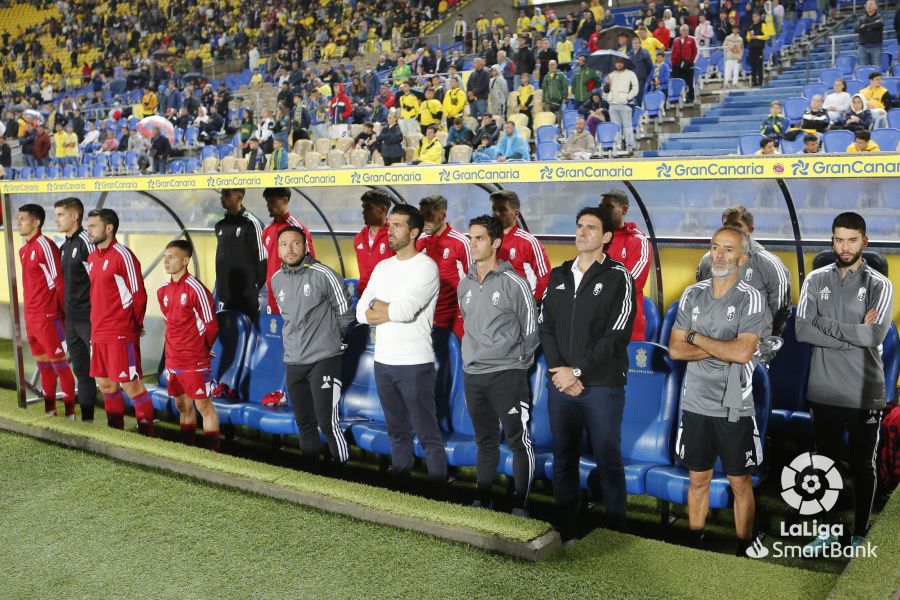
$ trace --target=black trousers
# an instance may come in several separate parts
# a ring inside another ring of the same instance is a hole
[[[671,76],[674,78],[680,78],[684,80],[686,84],[686,102],[691,104],[694,100],[694,85],[693,64],[689,64],[686,68],[673,67],[671,71]]]
[[[218,310],[235,310],[247,315],[253,325],[257,322],[259,315],[259,297],[255,292],[252,296],[248,296],[231,299],[225,299],[220,296]]]
[[[513,469],[515,489],[515,506],[524,508],[534,472],[534,453],[527,426],[530,416],[530,395],[525,371],[518,368],[494,373],[478,374],[465,373],[464,382],[466,404],[472,420],[477,446],[477,486],[480,499],[489,501],[491,488],[496,472],[499,460],[500,425],[502,425],[506,441],[513,453]]]
[[[882,410],[878,409],[858,409],[838,407],[810,402],[815,442],[818,454],[826,456],[835,462],[840,470],[845,451],[844,438],[845,431],[849,434],[849,462],[854,484],[854,507],[855,517],[853,534],[863,536],[867,531],[877,484],[876,471],[876,462]],[[829,513],[828,518],[833,518],[833,513]]]
[[[375,362],[375,380],[377,390],[385,416],[387,432],[390,440],[393,473],[397,476],[405,476],[411,471],[414,462],[413,447],[413,432],[417,435],[425,454],[429,479],[440,482],[447,481],[447,459],[442,435],[438,425],[434,392],[436,379],[434,363],[414,365],[389,365]]]
[[[90,322],[75,322],[65,321],[65,333],[70,361],[77,384],[77,394],[83,421],[92,421],[94,417],[94,410],[97,393],[97,385],[95,379],[89,376],[90,364],[90,345],[91,327]]]
[[[587,430],[593,456],[597,465],[588,480],[593,494],[602,496],[608,522],[615,527],[624,527],[627,501],[624,468],[621,456],[621,426],[625,402],[624,387],[589,386],[585,388],[581,395],[573,398],[559,391],[548,381],[548,406],[553,445],[554,468],[553,479],[555,501],[560,515],[560,532],[565,539],[572,536],[577,525],[578,507],[580,497],[579,472],[580,449],[583,432]]]
[[[332,459],[337,462],[346,462],[349,457],[348,446],[339,425],[339,403],[341,395],[342,357],[339,355],[326,358],[314,364],[302,365],[286,364],[286,382],[287,392],[299,429],[300,447],[303,457],[307,459],[315,459],[319,457],[320,444],[319,429],[327,439]]]
[[[755,48],[750,46],[748,56],[748,62],[751,69],[751,86],[762,86],[763,82],[764,67],[763,52],[764,51],[763,47]]]

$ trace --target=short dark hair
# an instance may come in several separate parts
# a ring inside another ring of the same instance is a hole
[[[504,235],[504,230],[502,222],[497,218],[486,214],[474,218],[469,221],[469,227],[476,226],[481,226],[485,228],[491,241],[492,242],[498,239],[502,240]]]
[[[267,200],[271,198],[286,198],[290,199],[291,195],[291,192],[289,188],[279,187],[270,187],[264,189],[263,193],[263,197]]]
[[[78,221],[82,220],[84,212],[84,206],[81,200],[75,197],[68,197],[58,201],[54,204],[54,208],[62,208],[68,210],[74,210],[77,214]]]
[[[276,243],[284,233],[289,232],[299,233],[304,242],[304,246],[306,243],[306,236],[305,232],[301,227],[295,226],[289,226],[282,229],[278,234],[276,238]]]
[[[392,203],[390,196],[385,191],[377,189],[369,189],[361,197],[361,202],[369,202],[380,205],[387,209],[389,209]]]
[[[805,134],[803,140],[804,143],[814,142],[818,142],[818,137],[814,134]]]
[[[46,214],[44,208],[36,204],[25,204],[18,209],[19,212],[23,212],[29,214],[33,218],[39,220],[39,228],[42,228],[45,221]]]
[[[246,194],[245,188],[223,188],[221,193],[226,194],[233,193],[239,195],[243,198]]]
[[[111,209],[103,208],[91,210],[88,214],[88,217],[97,217],[105,225],[112,225],[113,229],[113,236],[117,233],[119,226],[119,218],[116,212]]]
[[[843,228],[856,230],[865,236],[866,234],[866,223],[864,218],[856,212],[844,212],[836,216],[832,225],[832,234],[834,234],[835,229],[839,227]]]
[[[870,132],[866,130],[857,130],[855,134],[855,139],[861,140],[870,141],[871,137]]]
[[[608,197],[614,200],[620,206],[629,206],[629,199],[627,193],[621,190],[617,189],[610,189],[601,193],[601,198]]]
[[[419,207],[420,211],[427,209],[432,211],[435,210],[446,210],[448,205],[447,199],[441,195],[430,195],[422,198],[419,203]]]
[[[166,249],[172,248],[176,248],[181,250],[186,253],[189,258],[193,256],[194,249],[192,244],[188,240],[172,240],[166,245]]]
[[[415,240],[424,231],[424,220],[419,209],[414,206],[406,204],[397,204],[391,209],[391,214],[399,214],[407,216],[407,222],[410,230],[417,229],[418,231]]]
[[[765,136],[760,139],[759,143],[759,147],[761,148],[765,148],[769,143],[775,143],[775,139]]]
[[[581,208],[576,217],[576,224],[582,216],[589,215],[593,216],[600,220],[602,224],[604,234],[608,232],[613,233],[615,230],[615,224],[608,208],[600,207],[589,207]],[[612,242],[610,238],[610,242],[606,243],[603,248],[604,252],[608,249]]]
[[[879,71],[875,71],[870,73],[868,77],[869,81],[870,81],[878,77],[883,77],[883,74]]]
[[[742,205],[733,205],[723,210],[721,218],[723,223],[732,222],[735,218],[745,224],[748,228],[752,228],[754,225],[754,218],[752,213],[749,209]]]
[[[499,201],[506,202],[513,208],[520,209],[521,205],[520,200],[516,192],[509,190],[499,190],[490,194],[491,203]]]

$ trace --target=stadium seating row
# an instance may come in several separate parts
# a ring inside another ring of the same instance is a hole
[[[634,342],[629,345],[629,372],[621,444],[628,494],[648,494],[665,502],[686,504],[689,475],[672,454],[684,365],[670,359],[666,347],[677,312],[677,302],[669,307],[661,324],[654,303],[646,300],[649,338],[660,341]],[[231,311],[219,312],[220,334],[214,349],[213,378],[233,393],[213,399],[222,425],[245,426],[271,434],[294,435],[299,431],[287,399],[281,405],[264,405],[264,399],[285,387],[281,332],[282,322],[280,315],[261,315],[255,328],[244,315]],[[365,325],[356,325],[347,337],[339,424],[347,437],[362,450],[381,455],[390,455],[390,443],[374,380],[374,331]],[[808,373],[810,347],[795,341],[792,316],[785,331],[785,346],[769,370],[760,364],[754,374],[754,394],[760,438],[764,440],[770,424],[773,436],[809,428],[809,414],[805,407],[805,372]],[[477,448],[464,397],[461,350],[457,338],[448,331],[436,330],[433,335],[438,375],[435,399],[449,465],[475,466]],[[547,364],[540,353],[528,375],[532,393],[531,435],[534,448],[536,477],[552,479],[553,463],[546,386]],[[174,399],[167,395],[164,358],[160,362],[158,386],[150,386],[155,409],[163,414],[177,415]],[[724,509],[731,501],[728,479],[717,462],[709,506]],[[886,380],[895,382],[900,360],[896,326],[884,344]],[[589,456],[589,440],[585,439],[580,469],[581,486],[586,489],[588,476],[595,464]],[[499,472],[512,476],[512,451],[502,445]],[[416,440],[414,450],[417,456],[424,457],[424,452]],[[764,470],[753,478],[754,486],[763,479]]]

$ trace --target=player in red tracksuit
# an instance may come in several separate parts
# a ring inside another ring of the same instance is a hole
[[[391,199],[386,193],[380,190],[367,190],[361,198],[365,225],[354,239],[354,246],[357,259],[359,275],[356,297],[361,297],[376,265],[380,262],[395,255],[394,251],[389,247],[387,220],[387,216],[391,206]]]
[[[501,190],[491,194],[493,216],[501,220],[504,227],[504,234],[502,244],[497,254],[498,260],[510,262],[516,272],[528,281],[534,294],[536,301],[541,302],[550,276],[550,263],[545,248],[537,238],[519,227],[517,223],[520,207],[520,201],[517,194],[510,190]]]
[[[439,195],[423,197],[420,201],[420,210],[425,222],[424,231],[416,241],[417,250],[424,253],[437,263],[440,283],[433,323],[434,327],[452,330],[461,341],[464,333],[463,320],[458,304],[457,291],[459,283],[467,274],[472,261],[468,236],[452,229],[446,221],[447,199]]]
[[[181,441],[192,446],[195,439],[197,424],[194,406],[202,414],[204,433],[208,448],[218,452],[220,445],[219,420],[210,398],[212,385],[211,364],[211,351],[219,330],[211,294],[201,282],[188,272],[187,268],[193,254],[193,247],[189,241],[177,240],[166,245],[163,257],[165,272],[171,276],[170,280],[158,289],[157,296],[162,314],[166,322],[165,347],[165,364],[169,396],[174,398],[180,414]]]
[[[315,258],[315,254],[312,237],[307,227],[289,213],[288,208],[291,193],[289,188],[266,188],[263,193],[272,222],[263,229],[262,238],[268,254],[266,284],[268,289],[272,276],[281,269],[282,264],[278,254],[277,243],[278,234],[284,228],[288,226],[300,227],[306,234],[307,251],[309,255]],[[267,313],[277,315],[280,311],[276,301],[272,294],[267,294]]]
[[[89,213],[87,230],[91,242],[97,248],[88,256],[87,266],[91,284],[91,356],[90,375],[95,378],[103,396],[108,426],[124,430],[124,401],[122,390],[132,399],[139,430],[144,435],[153,436],[153,404],[142,380],[140,345],[147,300],[140,263],[130,250],[115,240],[120,218],[111,209],[95,209]]]
[[[628,212],[629,202],[627,194],[620,190],[610,190],[601,194],[600,207],[608,210],[615,224],[615,228],[612,241],[605,254],[622,263],[632,275],[636,294],[636,309],[631,341],[643,341],[645,337],[646,320],[644,313],[644,299],[643,290],[649,274],[651,259],[650,243],[646,235],[632,222],[625,222],[625,216]]]
[[[18,229],[25,241],[19,252],[22,269],[25,325],[27,333],[27,340],[39,370],[46,413],[56,415],[56,389],[58,377],[63,395],[66,418],[75,419],[75,381],[67,359],[64,320],[64,283],[59,250],[51,240],[42,234],[41,229],[46,216],[43,208],[35,204],[27,204],[19,208]]]

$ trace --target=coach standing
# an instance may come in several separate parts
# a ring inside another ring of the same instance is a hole
[[[502,242],[503,227],[499,219],[485,215],[469,221],[473,266],[458,286],[457,297],[464,319],[465,334],[462,339],[465,397],[474,428],[477,446],[477,506],[489,507],[491,500],[491,490],[499,459],[500,423],[512,452],[515,489],[513,514],[527,517],[526,502],[534,470],[534,455],[528,429],[530,397],[526,371],[531,366],[538,343],[535,303],[528,282],[516,273],[508,262],[498,262],[497,252]]]
[[[540,323],[540,339],[553,380],[548,386],[550,423],[553,440],[554,473],[553,480],[560,532],[565,542],[576,537],[579,502],[579,464],[582,433],[587,429],[597,467],[588,478],[591,489],[602,495],[609,527],[624,528],[626,511],[626,487],[620,445],[625,396],[624,389],[628,367],[627,350],[635,316],[635,291],[632,277],[623,265],[604,254],[612,239],[614,226],[609,212],[595,207],[581,209],[576,218],[576,258],[552,269],[543,302]]]
[[[237,310],[246,314],[254,324],[259,316],[259,292],[265,283],[268,257],[266,248],[262,240],[263,226],[257,217],[248,211],[242,205],[245,194],[244,188],[222,189],[220,200],[226,215],[214,225],[217,243],[216,258],[216,288],[219,310]]]
[[[339,426],[339,404],[342,387],[342,340],[354,317],[349,295],[341,277],[306,253],[306,235],[302,229],[291,226],[280,230],[276,244],[283,267],[271,279],[272,292],[283,318],[284,361],[286,365],[286,387],[299,429],[301,454],[305,462],[314,468],[320,452],[319,428],[325,434],[333,463],[344,464],[349,458],[347,443]]]
[[[60,249],[62,270],[65,284],[65,332],[70,360],[77,383],[77,395],[83,422],[93,423],[97,389],[96,381],[90,375],[90,345],[91,341],[90,304],[90,280],[85,266],[89,255],[95,249],[82,225],[84,210],[83,203],[77,198],[71,197],[57,201],[54,206],[58,230],[66,236]]]
[[[741,557],[752,542],[755,505],[751,474],[762,462],[762,446],[756,421],[752,393],[753,372],[758,361],[757,347],[766,323],[766,304],[762,293],[739,277],[740,269],[748,260],[750,241],[746,233],[737,228],[724,226],[712,236],[710,249],[712,277],[688,287],[682,294],[669,344],[670,358],[688,362],[681,398],[682,415],[676,442],[676,453],[689,471],[688,514],[693,545],[703,547],[704,526],[709,508],[710,483],[718,454],[734,494],[734,519],[738,541],[736,554]]]
[[[434,393],[436,380],[435,359],[431,334],[439,282],[438,270],[434,261],[416,250],[415,241],[424,229],[424,221],[418,209],[408,205],[398,205],[393,208],[388,222],[390,247],[397,255],[379,263],[374,270],[368,286],[357,304],[356,314],[358,322],[376,326],[375,361],[375,378],[390,440],[393,474],[399,480],[407,478],[413,466],[413,432],[417,434],[425,453],[429,479],[436,483],[445,484],[447,475],[447,465],[442,436],[438,426]]]
[[[809,273],[803,284],[798,305],[796,327],[797,339],[813,346],[807,397],[810,403],[817,452],[839,463],[845,447],[844,434],[848,432],[850,464],[853,476],[855,519],[852,534],[840,540],[826,536],[818,538],[805,547],[811,556],[821,556],[824,546],[835,542],[855,546],[862,544],[867,531],[876,485],[875,458],[881,426],[881,412],[885,405],[885,383],[881,345],[890,327],[893,311],[893,286],[890,280],[869,266],[861,255],[867,244],[865,220],[859,214],[849,212],[838,215],[832,223],[832,242],[836,262]]]

